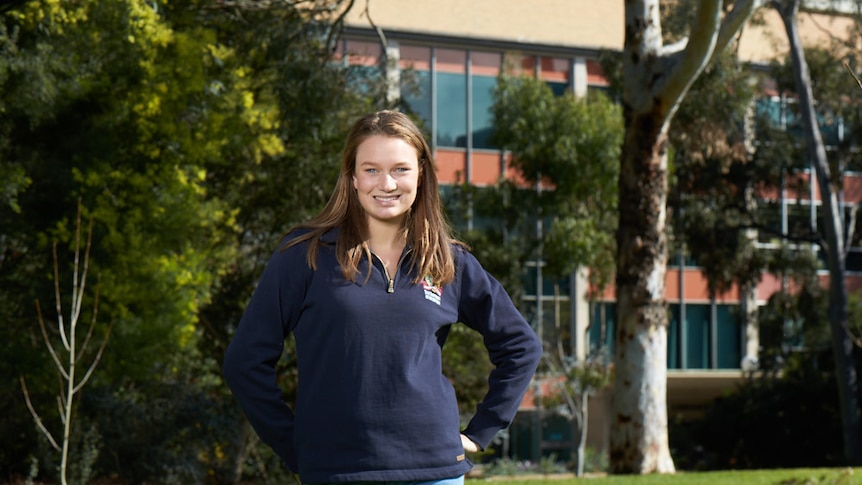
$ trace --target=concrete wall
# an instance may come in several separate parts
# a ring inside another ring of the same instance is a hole
[[[358,0],[346,18],[346,24],[358,27],[371,27],[365,11],[367,5],[372,20],[378,27],[401,31],[516,42],[559,45],[568,47],[621,49],[623,40],[623,0]]]
[[[358,0],[345,19],[347,24],[356,27],[370,28],[369,16],[378,27],[388,30],[511,42],[530,43],[578,48],[622,50],[624,40],[624,2],[620,0]],[[741,33],[739,48],[740,58],[750,61],[764,63],[787,52],[786,36],[779,16],[773,9],[761,9]],[[844,15],[830,15],[814,12],[802,12],[800,16],[800,31],[805,45],[826,45],[830,34],[843,35],[852,24],[852,18]]]

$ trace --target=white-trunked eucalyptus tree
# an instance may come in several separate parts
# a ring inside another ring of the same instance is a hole
[[[753,12],[763,4],[762,0],[701,0],[690,29],[690,37],[672,45],[663,45],[659,0],[625,0],[625,36],[623,56],[623,103],[625,131],[620,162],[616,290],[618,319],[615,340],[615,380],[612,404],[610,463],[612,473],[674,473],[675,469],[668,442],[666,395],[667,360],[667,314],[665,296],[665,278],[667,257],[666,222],[668,132],[673,116],[688,90],[715,54],[728,46]]]

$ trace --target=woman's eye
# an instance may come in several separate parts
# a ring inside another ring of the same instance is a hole
[[[365,171],[368,173],[376,173],[377,171],[376,169],[372,168],[367,168]]]

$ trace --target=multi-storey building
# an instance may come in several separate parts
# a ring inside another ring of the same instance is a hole
[[[385,58],[393,97],[403,98],[428,127],[442,185],[466,181],[477,186],[490,186],[511,173],[505,153],[490,143],[492,91],[505,58],[544,81],[557,93],[569,92],[580,95],[607,87],[598,62],[601,50],[622,50],[624,34],[624,1],[555,0],[359,0],[346,18],[344,36],[337,49],[346,63],[376,67]],[[706,403],[733,388],[742,377],[742,359],[757,356],[759,346],[757,329],[742,323],[733,310],[742,305],[762,305],[780,286],[780,280],[765,274],[754,295],[741,295],[737,288],[711,299],[702,273],[697,266],[679,263],[685,259],[671,255],[666,282],[666,297],[672,315],[668,332],[668,403],[670,415],[697,413]],[[585,300],[585,280],[576,274],[565,281],[542,279],[540,262],[528,267],[521,306],[538,332],[554,332],[559,324],[569,327],[574,355],[582,359],[602,338],[600,319],[612,326],[614,313],[612,289],[601,302]],[[561,457],[568,455],[571,429],[564,423],[547,420],[539,431],[532,428],[537,411],[532,394],[526,397],[519,420],[512,428],[509,452],[519,459],[535,459],[537,452],[557,451]],[[780,18],[766,10],[761,23],[748,25],[740,38],[739,55],[748,62],[762,64],[785,54],[787,44]],[[824,42],[828,32],[845,32],[853,20],[840,13],[855,7],[853,2],[824,2],[824,11],[807,11],[799,17],[803,40],[810,45]],[[607,392],[591,401],[589,447],[607,448]],[[792,201],[810,209],[807,215],[816,224],[819,194],[815,183],[807,193],[768,195],[781,207]],[[862,173],[847,173],[843,198],[848,208],[862,200]],[[862,289],[862,247],[853,247],[848,259],[850,289]],[[783,101],[777,94],[762,101],[779,109]],[[410,70],[409,80],[399,77],[404,70]],[[795,215],[780,211],[784,219]],[[808,179],[811,171],[799,175]]]

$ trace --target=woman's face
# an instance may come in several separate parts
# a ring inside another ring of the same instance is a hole
[[[379,222],[400,225],[416,199],[419,177],[419,163],[416,149],[401,138],[374,135],[363,141],[357,148],[353,180],[360,204],[369,217],[369,223]]]

